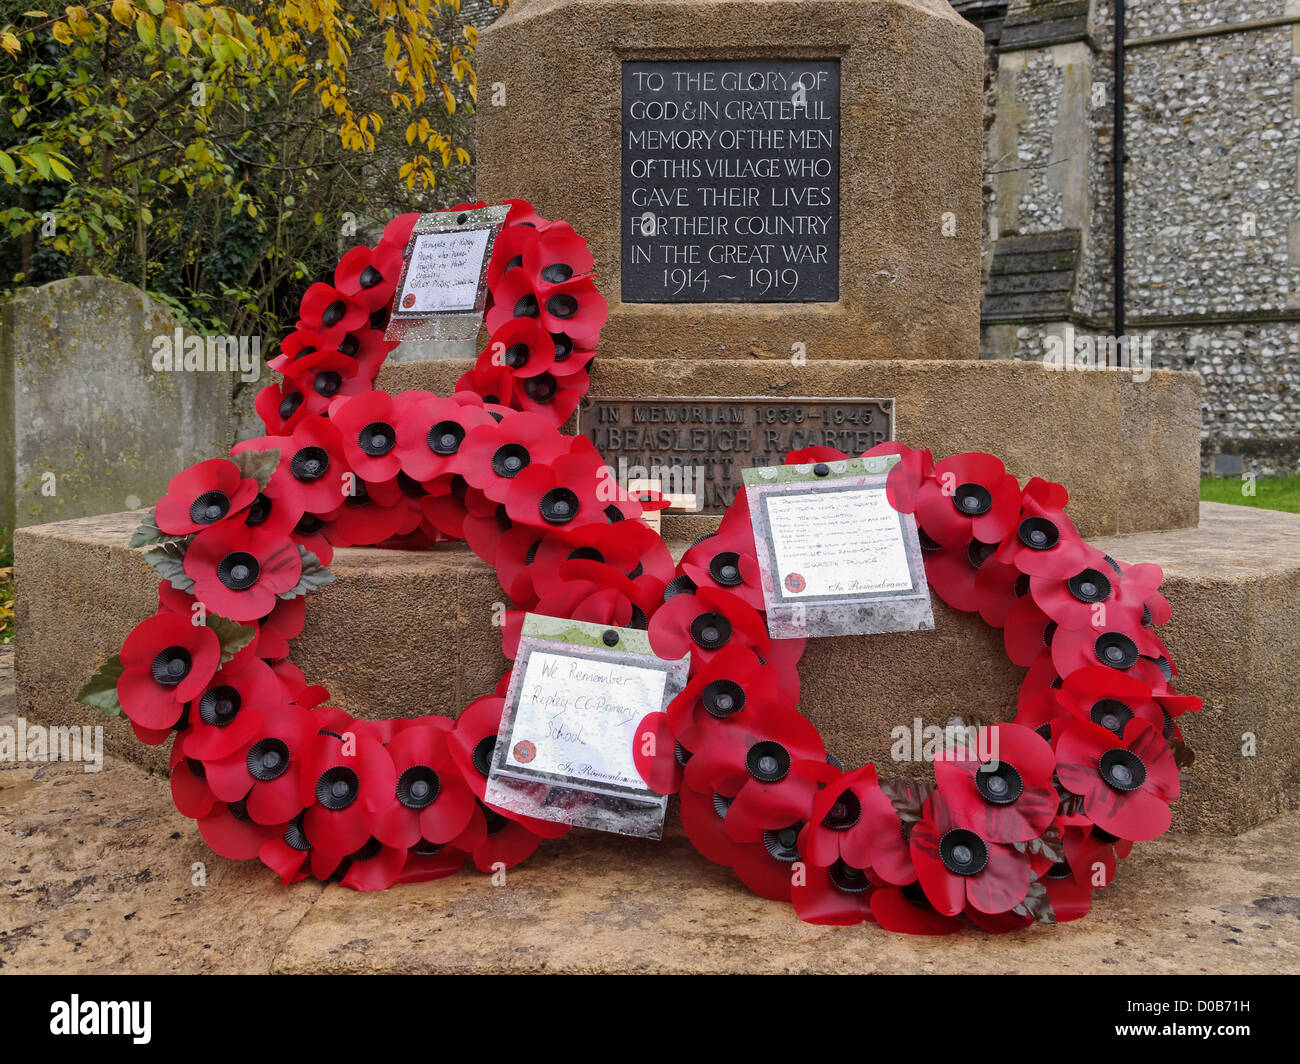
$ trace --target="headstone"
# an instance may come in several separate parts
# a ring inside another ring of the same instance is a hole
[[[489,203],[522,195],[544,215],[566,219],[588,239],[597,262],[597,283],[611,307],[601,346],[602,357],[828,359],[979,357],[982,37],[943,0],[782,0],[519,0],[479,39],[478,194]]]
[[[0,440],[5,441],[0,472],[0,525],[16,527],[145,507],[165,493],[169,479],[191,463],[225,454],[231,443],[232,389],[243,376],[252,389],[262,366],[250,337],[200,337],[179,325],[170,313],[132,286],[108,278],[76,277],[17,291],[0,306]],[[180,366],[157,369],[179,347]],[[191,344],[192,369],[184,368],[185,344]]]

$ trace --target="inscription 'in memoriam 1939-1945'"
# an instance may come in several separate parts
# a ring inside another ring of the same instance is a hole
[[[625,61],[622,67],[622,301],[629,302],[833,302],[838,300],[839,264],[840,79],[839,60]]]
[[[855,456],[893,437],[894,400],[885,398],[666,397],[627,398],[586,396],[578,410],[578,431],[592,440],[622,483],[647,479],[657,481],[666,494],[694,496],[700,513],[721,514],[733,502],[742,482],[742,469],[753,466],[781,465],[789,452],[815,446],[832,447]]]

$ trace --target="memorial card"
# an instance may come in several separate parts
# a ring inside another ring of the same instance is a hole
[[[528,614],[524,622],[486,785],[485,802],[524,816],[635,836],[659,838],[667,800],[646,787],[632,759],[637,726],[649,713],[662,712],[687,683],[688,660],[667,661],[653,654],[645,631]]]
[[[742,472],[754,531],[770,635],[777,638],[863,634],[933,628],[933,618],[914,516],[895,511],[887,499],[885,481],[896,455],[792,466],[767,466]]]
[[[402,272],[395,293],[386,340],[464,340],[476,337],[486,302],[486,272],[495,240],[507,217],[508,207],[498,206],[454,212],[437,212],[419,217],[404,252]]]

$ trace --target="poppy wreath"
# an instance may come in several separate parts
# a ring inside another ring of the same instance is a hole
[[[303,296],[300,320],[271,364],[284,378],[256,397],[267,434],[179,473],[131,539],[161,576],[157,613],[138,624],[78,697],[108,712],[123,712],[142,743],[168,742],[172,798],[215,852],[235,860],[260,859],[288,884],[312,876],[364,891],[449,876],[470,863],[485,873],[516,865],[568,826],[524,817],[483,802],[509,674],[459,714],[382,720],[352,718],[287,660],[305,619],[305,594],[333,580],[328,566],[338,546],[416,549],[459,539],[493,568],[512,605],[503,627],[503,652],[513,660],[525,612],[646,629],[656,654],[691,660],[688,687],[638,726],[634,758],[649,788],[679,797],[682,823],[693,845],[762,896],[792,903],[801,920],[831,925],[873,921],[892,931],[946,935],[969,921],[991,932],[1081,917],[1134,843],[1164,832],[1187,752],[1175,719],[1201,702],[1173,692],[1174,667],[1153,628],[1170,619],[1158,566],[1122,564],[1086,545],[1065,515],[1066,490],[1036,478],[1022,488],[994,456],[975,453],[942,459],[890,442],[865,453],[899,455],[886,487],[892,505],[917,517],[930,585],[942,600],[1003,630],[1008,656],[1027,669],[1013,722],[965,727],[970,742],[943,750],[933,780],[879,778],[872,764],[846,772],[798,708],[801,641],[768,637],[752,531],[743,492],[713,533],[689,547],[678,563],[641,514],[665,505],[654,494],[622,491],[591,442],[559,431],[584,394],[605,314],[586,244],[566,223],[541,219],[525,201],[513,201],[487,267],[486,348],[447,398],[418,390],[389,395],[373,385],[392,344],[383,336],[415,213],[392,220],[377,245],[349,250],[330,283],[313,284]],[[837,462],[844,453],[818,447],[788,455],[791,463]]]

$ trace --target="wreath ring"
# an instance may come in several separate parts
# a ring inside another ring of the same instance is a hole
[[[800,919],[832,925],[873,921],[892,931],[946,935],[969,921],[993,933],[1081,917],[1134,843],[1164,832],[1188,752],[1175,719],[1202,704],[1173,690],[1174,667],[1154,628],[1170,620],[1158,566],[1122,564],[1086,544],[1065,515],[1066,489],[1036,478],[1023,487],[994,456],[975,452],[943,458],[889,442],[866,453],[899,456],[887,482],[890,503],[917,518],[930,586],[945,603],[1002,629],[1008,656],[1027,670],[1011,723],[949,722],[958,737],[935,756],[934,781],[878,778],[873,764],[846,772],[798,708],[800,640],[768,638],[751,526],[742,492],[715,532],[692,545],[677,562],[641,515],[664,502],[620,490],[591,442],[559,431],[585,393],[607,307],[592,282],[592,254],[569,225],[540,218],[527,202],[514,200],[487,267],[486,348],[449,396],[375,390],[375,375],[394,345],[383,337],[416,213],[394,218],[377,244],[347,251],[331,279],[305,291],[297,324],[270,365],[284,376],[255,400],[268,433],[178,474],[130,541],[160,573],[158,612],[138,624],[78,697],[108,712],[124,712],[140,741],[157,746],[172,738],[170,786],[177,807],[221,856],[261,860],[289,884],[310,875],[363,891],[446,877],[471,862],[484,873],[514,866],[568,827],[487,806],[483,792],[509,675],[458,715],[367,721],[339,709],[288,660],[291,641],[302,632],[306,593],[328,582],[336,546],[417,548],[460,539],[492,566],[510,601],[502,648],[513,659],[525,611],[646,630],[658,655],[691,658],[689,686],[637,728],[636,766],[652,790],[679,795],[682,824],[694,847],[764,897],[792,903]],[[831,462],[848,456],[825,447],[790,453],[787,462]]]

